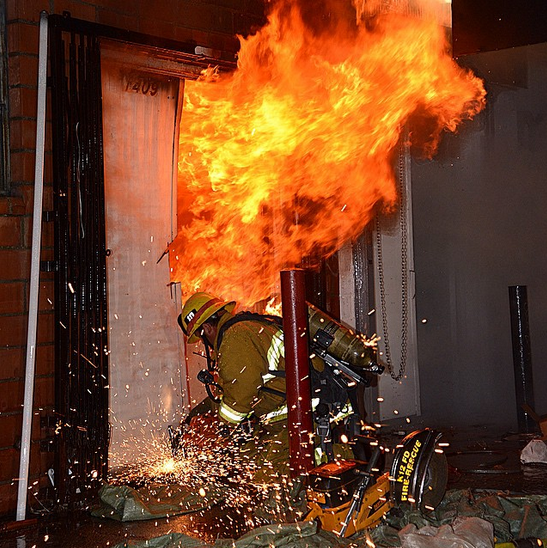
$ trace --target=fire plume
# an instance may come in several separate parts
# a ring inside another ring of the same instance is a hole
[[[206,71],[199,80],[186,82],[179,151],[179,234],[170,246],[171,281],[181,283],[183,294],[202,289],[250,305],[275,293],[280,270],[300,264],[303,257],[327,257],[360,233],[373,216],[377,207],[393,208],[398,200],[394,180],[393,160],[407,125],[409,142],[426,156],[433,156],[443,131],[455,131],[463,120],[470,119],[484,107],[485,92],[481,81],[451,60],[444,30],[435,20],[394,12],[365,16],[363,10],[353,10],[351,25],[346,18],[303,10],[294,2],[278,2],[271,11],[267,24],[254,35],[240,39],[241,45],[237,68],[231,75],[219,74],[213,69]],[[408,121],[418,118],[426,122],[415,126],[427,127],[426,135],[414,133]]]

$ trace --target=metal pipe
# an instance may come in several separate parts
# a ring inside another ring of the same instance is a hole
[[[523,285],[509,286],[511,326],[516,397],[518,428],[520,433],[530,433],[535,431],[534,422],[530,416],[523,410],[523,405],[527,405],[533,409],[534,403],[533,378],[528,313],[527,286]]]
[[[288,412],[288,424],[290,463],[290,470],[293,477],[306,473],[314,466],[313,449],[313,426],[311,406],[311,393],[308,339],[308,311],[305,295],[305,272],[301,270],[281,271],[281,290],[285,353],[286,389]]]
[[[36,150],[34,192],[32,242],[27,341],[24,398],[20,463],[16,520],[21,521],[25,520],[26,512],[33,406],[38,310],[42,218],[44,173],[45,127],[46,119],[47,63],[48,18],[47,12],[42,11],[40,17],[38,80],[37,109]]]

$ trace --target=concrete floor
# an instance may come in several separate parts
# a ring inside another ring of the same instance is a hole
[[[0,533],[0,548],[104,548],[129,540],[145,540],[172,532],[181,532],[206,542],[213,542],[217,538],[237,538],[254,526],[243,512],[234,514],[233,510],[217,506],[205,512],[149,521],[121,523],[113,520],[92,518],[86,510],[62,514],[36,516],[38,521],[30,526]],[[463,431],[445,430],[443,439],[451,444],[446,449],[449,465],[449,476],[448,489],[492,489],[508,494],[534,494],[547,495],[547,465],[522,466],[519,461],[520,451],[532,437],[508,433],[493,433],[482,426]],[[383,438],[386,444],[396,443],[402,436],[394,430],[386,433]],[[13,521],[0,523],[0,532],[2,526],[13,525]]]

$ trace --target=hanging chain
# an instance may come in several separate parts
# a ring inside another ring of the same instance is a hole
[[[401,238],[401,358],[398,373],[395,373],[391,355],[391,351],[388,334],[388,321],[386,307],[385,280],[379,215],[376,216],[376,231],[377,253],[380,300],[386,365],[392,379],[398,381],[404,376],[407,364],[408,318],[408,229],[406,209],[405,166],[405,154],[402,150],[399,155],[398,178],[400,197],[400,211],[399,222]]]

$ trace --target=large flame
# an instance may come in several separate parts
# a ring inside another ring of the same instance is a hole
[[[396,13],[377,14],[359,25],[310,10],[306,13],[292,2],[277,3],[263,29],[241,42],[237,71],[227,77],[209,69],[199,81],[187,82],[181,128],[179,164],[179,234],[170,247],[171,280],[180,283],[184,294],[203,289],[248,304],[269,297],[276,287],[280,270],[300,264],[303,257],[325,257],[337,250],[343,243],[359,235],[374,213],[375,206],[392,207],[397,201],[392,163],[405,127],[413,119],[420,118],[428,131],[426,136],[410,132],[410,143],[418,145],[427,157],[434,153],[443,130],[455,131],[462,120],[469,119],[483,108],[485,93],[481,81],[451,60],[444,30],[435,20]],[[324,25],[309,25],[311,19]]]

